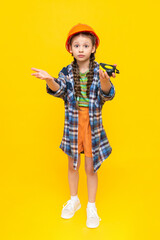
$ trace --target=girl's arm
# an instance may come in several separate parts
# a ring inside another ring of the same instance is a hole
[[[55,80],[55,78],[51,77],[51,79],[47,80],[46,81],[46,82],[48,86],[51,90],[56,92],[56,90],[57,92],[60,87],[59,85]]]
[[[114,98],[115,94],[115,88],[111,81],[110,80],[110,84],[111,86],[108,92],[107,93],[105,92],[104,91],[101,86],[101,83],[100,86],[100,90],[99,91],[102,102],[104,104],[106,101],[111,100]]]
[[[40,69],[34,68],[30,68],[35,71],[36,71],[36,73],[32,73],[31,75],[46,81],[46,89],[47,93],[48,93],[56,97],[60,97],[60,98],[64,99],[66,91],[66,84],[65,75],[61,72],[64,68],[60,71],[59,76],[58,78],[55,78],[49,75],[46,71]]]
[[[112,100],[114,98],[115,94],[115,90],[114,86],[110,80],[110,78],[107,73],[108,72],[104,72],[101,70],[99,70],[99,75],[100,79],[99,84],[99,93],[101,100],[102,105],[106,102],[104,101]],[[112,73],[112,75],[115,79],[115,73]]]
[[[101,83],[101,88],[104,93],[104,94],[108,95],[112,86],[110,81],[108,79],[107,81],[103,79],[100,79]]]
[[[59,73],[58,78],[52,78],[55,80],[50,81],[49,79],[49,83],[47,80],[46,83],[46,89],[47,93],[53,96],[61,98],[64,100],[65,100],[66,92],[66,82],[65,75],[61,72],[62,70]]]

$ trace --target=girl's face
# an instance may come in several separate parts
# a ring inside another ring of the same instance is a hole
[[[69,45],[70,52],[74,54],[73,55],[76,59],[77,61],[82,62],[83,62],[89,59],[92,52],[93,53],[95,50],[95,46],[92,46],[92,42],[90,38],[82,34],[79,35],[74,37],[73,36],[72,42],[70,47]]]

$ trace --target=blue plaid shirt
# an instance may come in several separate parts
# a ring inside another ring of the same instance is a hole
[[[112,150],[107,137],[102,121],[102,108],[105,102],[109,100],[112,100],[115,95],[115,90],[114,86],[110,80],[111,86],[110,92],[106,95],[102,90],[99,75],[99,65],[97,61],[95,66],[94,71],[93,81],[90,88],[89,101],[89,116],[91,128],[92,144],[92,151],[94,172],[97,172],[103,161],[111,154]],[[62,141],[59,147],[68,155],[74,159],[73,164],[74,169],[77,169],[78,157],[78,111],[76,108],[76,102],[74,88],[74,82],[72,68],[71,64],[62,69],[59,73],[58,78],[54,80],[61,86],[57,91],[52,91],[46,83],[46,91],[53,96],[58,97],[64,100],[65,110],[65,121]]]

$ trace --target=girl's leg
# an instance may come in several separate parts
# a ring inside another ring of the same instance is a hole
[[[87,177],[87,181],[88,195],[88,200],[89,202],[93,202],[93,204],[96,200],[96,195],[98,184],[98,177],[97,173],[98,172],[94,173],[93,164],[93,158],[91,157],[86,157],[85,155],[85,169]]]
[[[78,193],[78,189],[79,175],[80,159],[81,161],[80,157],[80,153],[78,156],[78,163],[76,171],[73,167],[73,163],[74,159],[69,156],[68,157],[68,178],[70,190],[70,195],[73,196],[77,195]]]

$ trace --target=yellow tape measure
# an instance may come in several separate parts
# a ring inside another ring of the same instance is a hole
[[[116,66],[108,64],[102,63],[100,63],[99,68],[100,69],[104,71],[105,70],[109,76],[112,76],[113,71],[114,73],[118,73],[119,75],[120,72],[117,68],[116,70]]]

